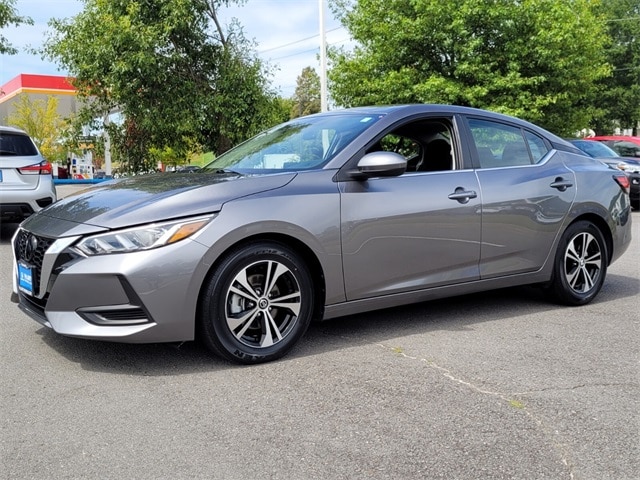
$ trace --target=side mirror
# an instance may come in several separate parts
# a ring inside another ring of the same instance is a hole
[[[406,170],[407,166],[407,162],[405,158],[397,153],[384,151],[379,151],[366,154],[358,163],[356,169],[350,172],[351,177],[357,179],[364,179],[372,177],[386,177],[402,175]]]

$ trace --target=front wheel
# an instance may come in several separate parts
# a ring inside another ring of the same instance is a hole
[[[306,331],[314,311],[313,285],[309,271],[299,255],[280,243],[263,242],[244,246],[225,257],[205,285],[201,301],[200,322],[202,337],[208,348],[220,356],[239,363],[251,364],[265,362],[279,358],[286,354]]]
[[[559,302],[569,305],[582,305],[590,302],[599,293],[605,278],[608,261],[606,246],[602,233],[595,225],[587,221],[580,221],[571,225],[564,233],[559,243],[555,259],[553,278],[547,290]]]

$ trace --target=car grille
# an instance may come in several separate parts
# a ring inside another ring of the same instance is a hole
[[[32,267],[33,285],[33,292],[36,296],[40,294],[40,280],[44,255],[46,251],[55,240],[50,238],[35,235],[27,231],[20,229],[17,235],[15,245],[15,255],[17,260],[25,263]]]

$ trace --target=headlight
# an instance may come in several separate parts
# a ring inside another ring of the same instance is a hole
[[[152,249],[175,243],[192,235],[201,229],[212,220],[215,216],[207,216],[168,222],[156,223],[133,228],[94,235],[84,238],[75,247],[87,256],[117,253],[125,253]]]

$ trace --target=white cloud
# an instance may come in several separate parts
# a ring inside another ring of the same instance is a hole
[[[261,58],[270,64],[275,69],[272,81],[274,87],[280,90],[281,95],[287,97],[293,94],[297,77],[305,67],[310,66],[319,71],[319,0],[249,0],[244,5],[231,7],[221,12],[221,20],[226,24],[236,17],[243,27],[245,36],[256,41],[256,50]],[[0,55],[0,86],[21,73],[63,75],[68,73],[58,69],[57,65],[26,52],[26,48],[37,48],[41,46],[48,28],[47,22],[52,18],[67,18],[75,15],[83,9],[83,3],[79,0],[18,0],[15,5],[20,15],[31,17],[35,21],[33,26],[24,25],[4,29],[3,33],[21,53],[13,56]],[[325,14],[325,26],[328,44],[345,41],[348,36],[326,7]]]

